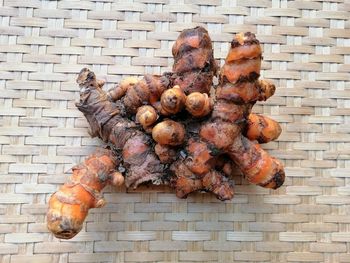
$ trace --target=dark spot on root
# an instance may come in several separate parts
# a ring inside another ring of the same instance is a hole
[[[243,45],[252,45],[254,44],[259,45],[260,42],[256,38],[255,34],[254,34],[250,32],[246,32],[244,35],[245,39],[246,38]],[[234,38],[231,43],[231,48],[234,48],[242,45],[240,43],[237,39]]]
[[[243,76],[241,75],[236,82],[237,83],[249,82],[253,82],[257,80],[260,76],[260,74],[256,72],[250,72],[247,76]]]
[[[260,186],[265,187],[271,183],[272,182],[276,183],[272,189],[276,189],[283,185],[285,178],[285,174],[283,170],[280,170],[274,174],[273,178],[272,178],[268,181],[267,182],[258,184]]]
[[[218,156],[222,154],[223,152],[223,151],[219,149],[214,145],[210,143],[207,143],[207,145],[210,151],[210,155],[213,156]]]
[[[63,239],[68,239],[73,238],[71,237],[75,235],[74,231],[70,230],[65,230],[63,231],[62,231],[56,234],[56,237]]]
[[[258,140],[259,144],[262,144],[268,142],[267,138],[265,136],[261,135],[257,138],[257,142]]]
[[[285,179],[285,175],[284,171],[278,171],[273,178],[274,183],[275,181],[275,185],[274,189],[276,189],[283,185]]]
[[[90,81],[95,79],[95,75],[93,71],[92,73],[91,70],[87,75],[87,79],[85,80]]]

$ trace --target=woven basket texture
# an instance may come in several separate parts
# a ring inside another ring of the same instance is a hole
[[[114,2],[110,0],[78,1],[0,0],[0,244],[0,261],[4,263],[83,262],[346,262],[350,261],[350,2],[338,0],[316,1],[218,0],[147,0]],[[273,192],[250,184],[239,176],[235,177],[236,195],[232,201],[222,202],[208,194],[196,193],[183,200],[177,199],[172,191],[165,187],[141,188],[128,194],[125,188],[107,188],[104,195],[108,203],[104,208],[91,210],[81,233],[70,241],[57,240],[46,229],[45,216],[48,198],[69,176],[71,168],[102,143],[98,140],[90,138],[87,132],[87,122],[74,105],[79,96],[75,78],[80,69],[87,66],[107,81],[106,89],[128,75],[156,74],[171,70],[172,61],[171,48],[180,31],[198,25],[206,26],[214,43],[215,57],[223,62],[234,33],[242,31],[253,31],[262,43],[264,52],[262,77],[273,80],[278,88],[274,97],[254,107],[254,111],[268,115],[281,123],[283,132],[278,140],[263,146],[273,155],[281,159],[286,167],[287,178],[283,187]]]

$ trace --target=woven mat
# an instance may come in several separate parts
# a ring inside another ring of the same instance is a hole
[[[197,262],[350,262],[349,246],[350,238],[350,81],[350,2],[338,0],[319,1],[215,0],[149,0],[113,2],[109,0],[77,1],[1,0],[0,5],[0,223],[0,262],[11,262]],[[263,77],[273,80],[278,87],[276,95],[265,103],[255,106],[255,112],[264,113],[279,121],[284,129],[278,141],[263,146],[286,164],[287,179],[283,187],[275,192],[251,185],[237,177],[236,196],[232,201],[222,202],[207,194],[193,194],[186,200],[179,200],[168,188],[144,188],[128,194],[125,189],[107,188],[105,196],[109,204],[101,209],[94,209],[89,216],[82,232],[70,241],[59,241],[46,231],[45,216],[47,199],[69,175],[69,169],[93,150],[101,142],[88,136],[86,121],[73,105],[79,94],[74,79],[81,68],[87,66],[98,73],[98,77],[106,79],[108,88],[127,75],[141,75],[147,73],[159,73],[169,70],[172,63],[171,47],[180,30],[198,25],[207,27],[214,42],[215,57],[223,61],[233,34],[240,31],[251,31],[257,34],[264,47]]]

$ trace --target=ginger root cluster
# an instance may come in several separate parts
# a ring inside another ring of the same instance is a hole
[[[176,195],[182,199],[195,191],[204,191],[213,193],[220,200],[232,199],[234,195],[232,172],[238,168],[249,182],[268,188],[276,189],[283,184],[285,175],[282,163],[270,155],[260,147],[258,143],[266,143],[277,138],[281,132],[279,124],[268,117],[251,113],[252,108],[257,101],[264,101],[274,94],[275,86],[267,80],[259,80],[262,55],[260,44],[253,33],[241,33],[234,36],[225,62],[220,71],[214,58],[212,43],[207,31],[202,26],[182,31],[172,48],[174,59],[173,71],[158,75],[146,75],[141,79],[129,77],[107,92],[102,89],[104,82],[96,79],[95,73],[86,68],[82,69],[77,79],[80,89],[80,101],[76,105],[86,118],[90,126],[91,137],[99,137],[108,145],[106,149],[99,149],[79,165],[74,167],[72,178],[51,197],[47,217],[48,227],[58,238],[70,239],[79,232],[90,208],[100,207],[106,203],[101,195],[102,189],[109,184],[136,188],[140,184],[148,182],[156,184],[166,184],[175,189]],[[218,84],[213,87],[213,79],[218,76]]]

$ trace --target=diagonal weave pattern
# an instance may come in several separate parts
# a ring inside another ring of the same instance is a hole
[[[147,0],[114,2],[109,0],[77,1],[2,0],[0,6],[0,253],[1,262],[156,262],[331,262],[350,262],[349,246],[350,238],[350,59],[350,2],[338,0],[317,1],[187,0]],[[253,31],[263,44],[264,54],[262,77],[273,80],[278,88],[275,96],[262,105],[255,106],[254,110],[270,116],[281,123],[284,131],[278,141],[267,144],[265,148],[285,163],[287,176],[286,184],[276,192],[250,185],[236,176],[236,197],[230,202],[219,202],[211,195],[195,194],[181,201],[167,188],[144,188],[128,194],[125,189],[107,189],[105,196],[109,204],[101,209],[93,209],[82,233],[70,241],[59,241],[46,231],[45,216],[48,198],[66,179],[73,164],[80,162],[100,141],[89,138],[85,118],[74,106],[74,100],[78,98],[78,90],[74,80],[81,68],[88,66],[106,80],[108,88],[124,76],[168,71],[172,62],[171,47],[180,30],[198,25],[207,27],[214,43],[215,57],[222,60],[226,56],[233,33],[244,31]]]

